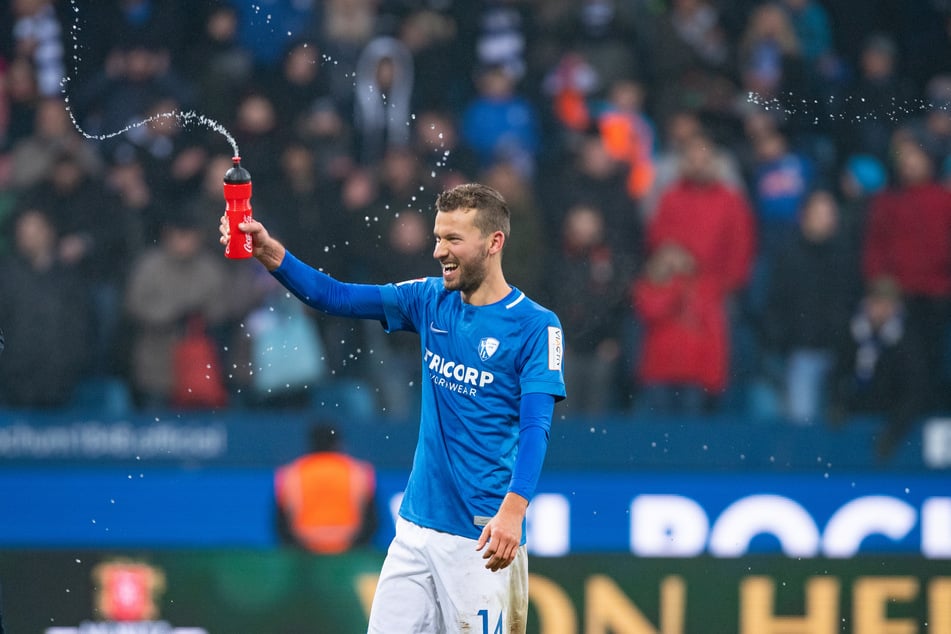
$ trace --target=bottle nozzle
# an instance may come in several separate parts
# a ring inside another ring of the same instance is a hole
[[[242,184],[251,182],[251,177],[248,171],[241,166],[241,160],[240,156],[234,156],[232,159],[233,163],[233,167],[228,170],[225,175],[224,180],[225,184]]]

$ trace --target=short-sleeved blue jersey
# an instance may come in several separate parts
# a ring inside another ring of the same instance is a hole
[[[381,286],[387,331],[405,330],[419,333],[422,356],[421,414],[420,429],[413,467],[400,509],[400,515],[416,524],[457,535],[478,539],[483,524],[495,515],[510,484],[517,451],[521,394],[546,393],[560,400],[566,395],[561,362],[564,353],[562,330],[555,314],[535,303],[516,288],[498,303],[478,307],[463,302],[459,292],[446,290],[440,277]]]

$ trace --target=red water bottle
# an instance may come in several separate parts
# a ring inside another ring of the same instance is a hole
[[[252,188],[250,173],[240,165],[240,157],[236,155],[233,159],[233,167],[228,170],[224,177],[224,197],[226,201],[226,212],[230,233],[229,241],[225,249],[225,257],[234,259],[252,258],[253,245],[251,235],[241,232],[238,228],[239,223],[252,221],[252,209],[250,203]]]

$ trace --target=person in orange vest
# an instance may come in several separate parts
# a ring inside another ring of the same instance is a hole
[[[374,468],[370,463],[353,458],[342,451],[339,428],[322,423],[311,431],[311,452],[277,469],[275,477],[275,490],[278,513],[278,532],[284,541],[316,553],[340,553],[369,542],[377,527],[375,499],[376,481]]]
[[[559,72],[562,76],[553,76],[554,106],[556,117],[566,127],[577,132],[597,131],[605,149],[612,158],[627,165],[626,191],[633,200],[641,200],[649,193],[654,184],[656,165],[654,153],[655,137],[653,124],[644,113],[645,89],[641,82],[632,78],[618,78],[606,88],[606,96],[602,99],[589,99],[576,81],[571,79],[571,74],[583,74],[583,68],[579,68],[583,61],[569,54],[563,62]]]

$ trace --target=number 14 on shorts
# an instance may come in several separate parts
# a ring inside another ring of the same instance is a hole
[[[503,613],[500,612],[496,623],[494,629],[490,630],[491,619],[489,614],[489,610],[483,609],[478,612],[478,616],[482,617],[482,634],[504,634],[503,625]]]

